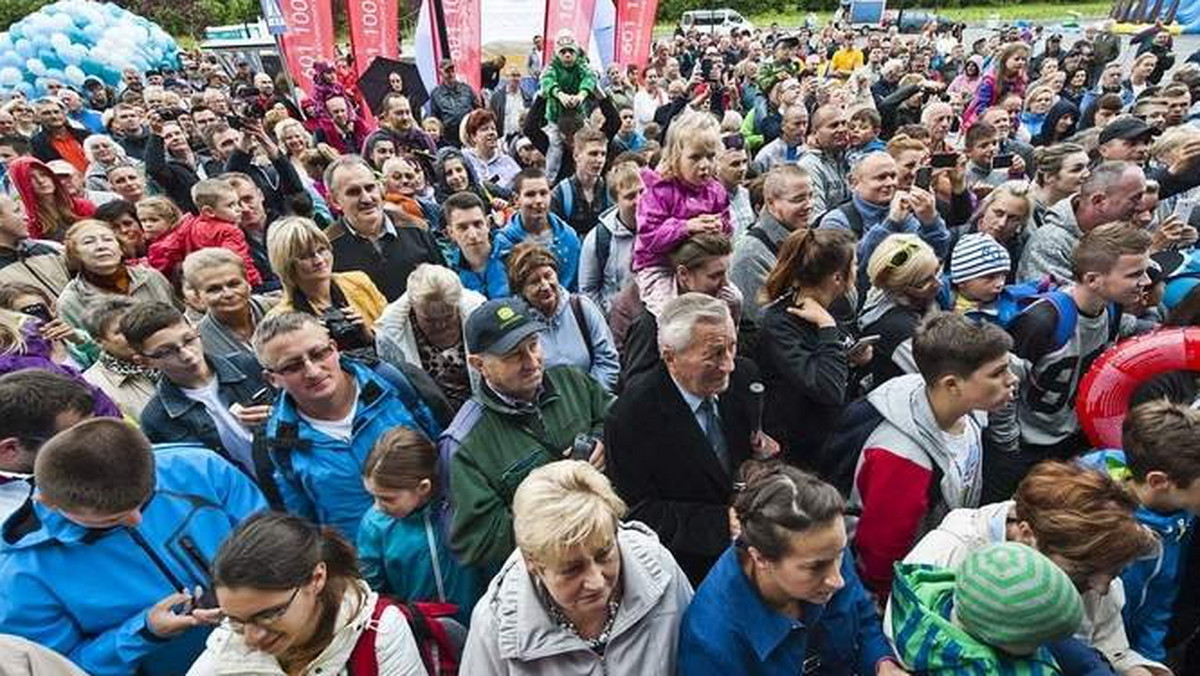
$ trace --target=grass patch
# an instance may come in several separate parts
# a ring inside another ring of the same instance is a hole
[[[1008,22],[1020,20],[1039,22],[1059,22],[1071,19],[1077,14],[1081,20],[1093,20],[1107,16],[1113,3],[1090,0],[1085,2],[1069,4],[1049,3],[1012,3],[1000,5],[979,5],[969,7],[928,9],[953,21],[979,25],[994,18],[1002,22]],[[766,28],[772,23],[777,23],[782,27],[797,27],[804,22],[809,13],[804,11],[754,13],[747,17],[756,27]],[[675,21],[657,23],[655,30],[656,35],[667,34],[675,29]],[[813,12],[819,22],[823,24],[832,18],[833,13],[828,11]]]

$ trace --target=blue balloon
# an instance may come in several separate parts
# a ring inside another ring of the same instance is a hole
[[[36,76],[44,76],[47,69],[44,63],[40,59],[34,58],[30,58],[25,62],[26,70]]]
[[[18,55],[25,58],[31,58],[36,53],[33,45],[31,41],[25,38],[21,38],[16,41],[14,48]]]
[[[24,80],[21,70],[11,66],[0,68],[0,86],[13,87]]]

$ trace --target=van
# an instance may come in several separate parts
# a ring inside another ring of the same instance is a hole
[[[683,31],[689,31],[694,28],[701,32],[708,32],[723,35],[729,35],[735,30],[740,32],[753,30],[753,25],[735,10],[725,9],[687,11],[683,13],[680,24]]]

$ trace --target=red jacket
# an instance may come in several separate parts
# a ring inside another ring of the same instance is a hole
[[[148,260],[150,265],[172,280],[175,270],[190,253],[205,247],[222,247],[234,252],[243,259],[248,282],[254,288],[262,283],[261,277],[253,262],[245,235],[239,227],[231,222],[202,215],[187,215],[178,226],[151,244],[148,249]]]

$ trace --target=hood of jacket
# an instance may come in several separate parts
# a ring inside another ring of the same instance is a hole
[[[892,616],[892,630],[897,654],[906,667],[916,673],[940,674],[959,673],[1003,673],[1023,676],[1035,674],[1059,674],[1059,668],[1045,646],[1029,657],[1009,656],[979,641],[953,622],[951,617],[955,576],[954,571],[918,564],[897,564],[891,600]]]
[[[937,423],[926,393],[925,382],[920,374],[907,374],[887,381],[868,394],[867,399],[895,429],[896,433],[901,435],[932,460],[942,471],[942,494],[947,500],[947,505],[952,509],[978,504],[981,491],[981,482],[977,480],[969,490],[964,486],[956,471],[950,471],[954,465],[953,453],[945,442],[943,433]],[[986,416],[979,412],[971,412],[981,429],[986,426]]]
[[[1049,208],[1045,215],[1043,227],[1056,227],[1066,231],[1077,241],[1083,238],[1083,233],[1079,227],[1075,210],[1077,194],[1061,200]]]
[[[1140,505],[1136,511],[1137,520],[1155,532],[1161,542],[1167,544],[1178,544],[1188,533],[1192,518],[1186,511],[1159,512]],[[1107,449],[1089,453],[1079,460],[1080,464],[1095,470],[1105,472],[1117,482],[1124,483],[1132,478],[1132,473],[1128,466],[1124,451],[1113,449]]]
[[[629,229],[618,217],[618,207],[615,205],[610,207],[599,216],[599,223],[605,227],[613,234],[614,238],[624,239],[628,238],[632,238],[636,235],[635,231]]]
[[[523,556],[519,550],[511,555],[480,600],[494,615],[498,636],[500,658],[530,661],[586,649],[582,641],[556,624],[549,616],[526,568]],[[640,522],[628,522],[618,525],[617,538],[621,554],[622,597],[610,636],[611,642],[630,631],[661,603],[675,577],[681,573],[652,530]]]

